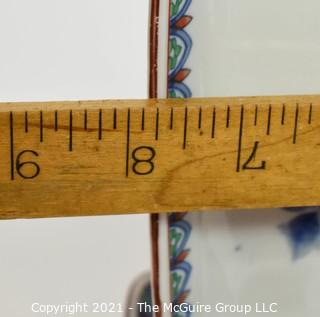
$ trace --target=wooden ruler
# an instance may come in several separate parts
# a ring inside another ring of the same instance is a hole
[[[288,96],[284,97],[217,98],[202,99],[97,101],[34,103],[1,103],[0,108],[0,219],[65,216],[96,215],[222,209],[320,205],[320,96]]]

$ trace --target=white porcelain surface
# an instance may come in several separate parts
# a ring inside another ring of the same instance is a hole
[[[320,20],[317,13],[320,8],[319,0],[308,0],[304,2],[293,0],[264,0],[260,1],[252,0],[193,0],[187,13],[194,17],[187,30],[193,41],[193,46],[189,57],[186,66],[191,68],[192,72],[186,80],[186,84],[191,88],[194,97],[199,96],[224,96],[314,93],[319,93],[320,67],[319,57],[320,51]]]
[[[317,298],[319,292],[320,278],[319,270],[320,260],[320,252],[317,243],[306,247],[301,241],[295,244],[296,248],[300,248],[299,255],[295,254],[290,234],[286,234],[282,227],[287,225],[298,215],[280,210],[260,210],[258,211],[243,211],[208,213],[190,213],[187,217],[193,228],[189,246],[191,250],[189,260],[192,266],[192,272],[189,286],[191,290],[189,297],[189,303],[195,303],[200,302],[214,306],[218,303],[231,304],[249,304],[253,307],[257,303],[277,303],[278,316],[318,316],[320,309],[320,303]],[[261,316],[259,312],[251,312],[249,316]],[[217,311],[211,315],[220,315]],[[200,317],[202,314],[193,314]]]
[[[193,228],[184,248],[189,251],[186,261],[193,267],[185,289],[190,291],[186,301],[192,304],[201,303],[214,305],[218,303],[233,304],[277,303],[278,316],[284,317],[319,316],[320,304],[318,299],[320,288],[320,263],[318,210],[309,208],[305,213],[280,210],[265,210],[253,211],[189,213],[184,219]],[[193,0],[186,14],[192,16],[193,20],[185,29],[192,39],[193,45],[185,66],[192,71],[184,82],[192,92],[193,97],[255,95],[298,94],[320,93],[320,20],[318,15],[320,2],[312,0],[305,1],[273,0],[264,1],[248,0]],[[243,315],[229,312],[222,314],[214,310],[209,316],[226,316]],[[192,316],[208,316],[208,313],[193,313]],[[262,316],[259,312],[252,311],[249,316]],[[160,262],[168,261],[167,256],[163,255]]]
[[[147,62],[148,0],[107,1],[103,0],[57,0],[53,1],[33,0],[0,1],[0,36],[1,40],[0,59],[0,100],[4,102],[11,101],[25,101],[136,98],[147,98]],[[51,315],[32,312],[31,305],[35,302],[46,304],[87,303],[120,302],[124,307],[129,286],[138,275],[150,269],[150,261],[149,224],[147,215],[130,215],[126,216],[114,216],[0,221],[0,316],[15,317],[42,317]],[[55,316],[94,317],[124,317],[126,313],[87,313],[71,315],[62,313]],[[1,201],[6,198],[1,195]]]

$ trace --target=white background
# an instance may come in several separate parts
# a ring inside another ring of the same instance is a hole
[[[147,98],[148,0],[53,0],[0,0],[0,101],[63,100],[117,98]],[[56,304],[75,301],[114,301],[124,303],[129,285],[140,273],[150,269],[150,246],[148,220],[147,215],[10,221],[0,222],[0,316],[17,317],[41,316],[30,311],[31,302],[52,303]]]

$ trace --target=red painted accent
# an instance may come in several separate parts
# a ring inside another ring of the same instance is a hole
[[[177,257],[175,260],[176,263],[179,263],[184,262],[184,261],[188,255],[189,254],[189,250],[183,250]]]
[[[192,17],[190,16],[183,16],[176,22],[175,26],[176,28],[181,29],[185,28],[192,20]]]
[[[178,305],[186,302],[186,300],[190,292],[188,289],[187,291],[185,291],[178,297],[177,302]]]
[[[188,75],[190,74],[191,70],[189,69],[183,69],[176,74],[178,75],[176,75],[174,80],[177,82],[183,82]]]
[[[178,212],[180,213],[175,213],[174,216],[174,222],[179,221],[183,219],[187,213],[188,212]]]

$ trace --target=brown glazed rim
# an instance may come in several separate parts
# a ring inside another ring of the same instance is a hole
[[[151,0],[151,4],[149,22],[149,98],[157,98],[157,73],[158,65],[157,61],[158,57],[158,28],[159,8],[160,0]]]
[[[149,21],[149,98],[157,98],[157,71],[158,65],[157,61],[158,57],[158,28],[159,8],[160,0],[151,0],[150,14]],[[150,217],[151,229],[151,238],[152,248],[151,252],[152,260],[151,258],[152,266],[152,276],[153,288],[152,286],[154,304],[155,304],[161,307],[161,300],[159,290],[159,249],[158,245],[159,231],[158,225],[159,219],[159,214],[152,214]],[[157,317],[161,317],[162,315],[161,308],[160,311],[154,314]]]

